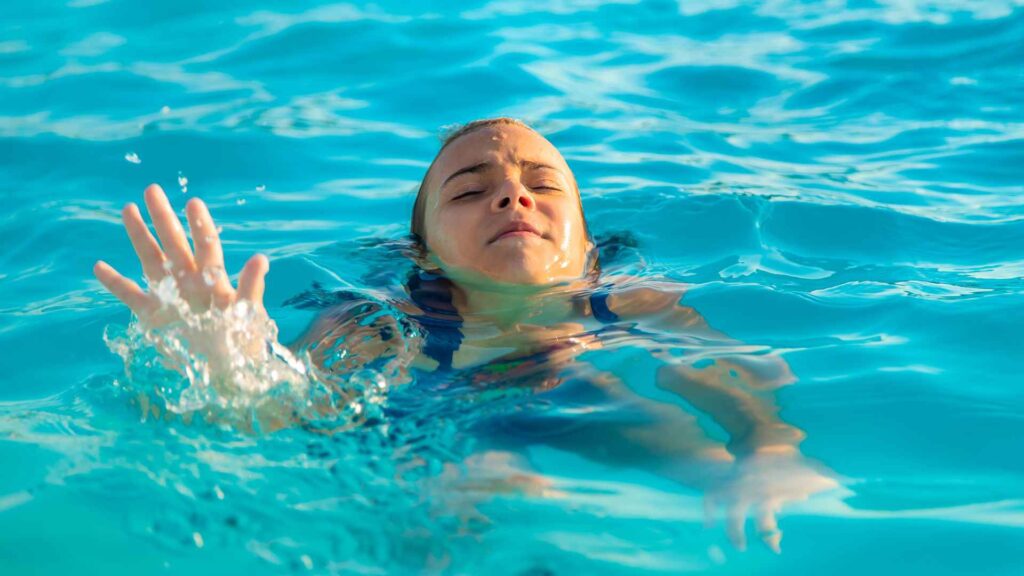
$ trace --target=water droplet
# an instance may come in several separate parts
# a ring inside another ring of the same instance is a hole
[[[182,193],[187,193],[188,188],[187,187],[189,181],[187,177],[185,176],[179,171],[177,180],[180,187],[181,187]]]
[[[161,108],[160,113],[163,115],[168,115],[171,111],[170,107],[165,105]]]
[[[220,487],[215,485],[213,489],[215,495],[219,500],[223,500],[225,496],[224,493]]]
[[[219,234],[221,234],[223,231],[223,227],[221,226],[217,226],[216,228],[216,232]]]
[[[211,235],[204,236],[205,243],[211,243],[214,241],[214,237]]]
[[[246,199],[244,198],[239,198],[236,200],[236,204],[240,206],[245,205],[246,203]]]
[[[304,554],[299,557],[301,561],[307,570],[312,570],[314,565],[311,557]]]
[[[197,548],[204,548],[204,543],[202,535],[198,532],[194,532],[192,536],[195,544]]]
[[[141,160],[136,152],[130,152],[125,155],[125,160],[131,163],[136,164],[140,164]]]
[[[172,271],[173,264],[171,260],[165,260],[162,265],[164,270],[168,273]]]
[[[265,191],[266,187],[265,185],[261,184],[256,187],[256,191],[258,192],[262,192]]]
[[[202,269],[202,276],[205,284],[211,287],[215,285],[223,272],[223,269],[217,266],[209,266]]]

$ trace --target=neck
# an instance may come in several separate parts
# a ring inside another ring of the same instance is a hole
[[[571,295],[583,287],[582,280],[563,286],[554,287],[544,286],[500,285],[491,286],[483,285],[453,285],[452,301],[464,321],[479,321],[491,323],[503,330],[512,328],[519,323],[540,324],[560,321],[569,315],[573,308]]]

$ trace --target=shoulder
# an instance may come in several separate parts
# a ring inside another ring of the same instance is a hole
[[[416,338],[411,338],[417,330],[401,312],[384,299],[377,299],[375,295],[368,294],[358,297],[349,297],[322,310],[313,321],[299,340],[291,346],[295,349],[306,349],[316,364],[323,368],[334,372],[352,370],[374,361],[408,357],[414,353]]]
[[[350,332],[359,332],[364,333],[375,332],[372,327],[385,324],[388,315],[384,313],[387,307],[383,303],[368,296],[355,297],[351,296],[320,311],[307,332],[309,336],[320,337],[333,334],[338,335]]]
[[[607,300],[609,308],[617,314],[622,316],[641,315],[659,312],[677,305],[682,299],[686,291],[685,285],[678,283],[660,279],[651,280],[630,276],[616,276],[605,280],[603,291],[607,293]]]
[[[648,319],[666,322],[678,327],[692,327],[705,326],[704,320],[694,308],[681,304],[688,287],[684,284],[665,279],[644,279],[628,276],[620,276],[609,279],[611,285],[608,289],[607,306],[615,315],[624,320],[635,320]]]

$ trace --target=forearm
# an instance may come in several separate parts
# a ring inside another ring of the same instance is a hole
[[[727,448],[735,457],[773,448],[796,447],[805,436],[801,430],[781,420],[772,397],[766,392],[754,393],[741,384],[740,373],[732,363],[718,359],[714,364],[700,369],[678,363],[666,364],[659,368],[657,379],[658,386],[676,393],[697,409],[707,414],[726,431],[730,438]]]

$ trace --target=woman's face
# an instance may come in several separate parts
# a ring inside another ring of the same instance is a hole
[[[575,180],[564,159],[553,145],[534,131],[517,125],[493,125],[470,132],[450,144],[436,160],[427,177],[424,225],[428,250],[447,275],[458,282],[479,279],[505,283],[539,285],[574,279],[583,276],[589,248]]]

